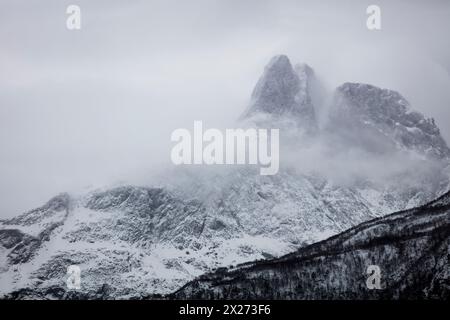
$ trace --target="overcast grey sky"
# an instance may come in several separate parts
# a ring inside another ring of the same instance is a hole
[[[435,119],[446,139],[450,142],[450,36],[450,1],[270,1],[258,0],[122,1],[0,0],[0,216],[10,216],[39,205],[58,192],[143,177],[160,163],[170,159],[170,131],[182,126],[190,126],[195,119],[203,120],[206,126],[225,126],[235,120],[246,106],[251,92],[266,63],[275,54],[286,53],[293,62],[307,62],[331,89],[345,82],[364,82],[399,91],[409,100],[414,108]],[[366,9],[371,3],[381,6],[382,31],[369,31],[366,27]],[[78,31],[66,30],[66,9],[71,3],[81,6],[82,28]]]

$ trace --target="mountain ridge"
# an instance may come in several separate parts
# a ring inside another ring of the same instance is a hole
[[[449,255],[450,233],[450,191],[424,206],[398,212],[363,223],[344,232],[277,259],[243,264],[228,271],[223,269],[210,274],[206,274],[187,284],[167,297],[177,299],[346,299],[417,299],[421,298],[438,299],[447,299],[450,295],[450,273],[447,268]],[[368,275],[364,276],[367,265],[381,265],[382,287],[378,290],[371,290],[365,286]],[[343,274],[334,273],[331,268],[338,268]],[[431,218],[427,221],[422,221],[424,216]],[[391,254],[379,254],[388,250]]]
[[[415,114],[400,126],[391,126],[391,110],[402,110],[403,101],[392,91],[362,84],[348,88],[362,93],[341,96],[333,105],[338,111],[340,107],[356,108],[383,103],[384,110],[380,117],[373,117],[370,108],[355,118],[349,118],[353,125],[337,126],[338,121],[331,121],[325,129],[318,128],[309,80],[314,79],[314,70],[305,64],[293,67],[287,56],[278,56],[269,63],[254,90],[253,101],[249,107],[252,112],[245,120],[251,122],[256,119],[256,126],[279,125],[282,132],[282,155],[285,161],[276,176],[260,176],[253,167],[213,168],[178,168],[164,173],[163,182],[153,186],[125,185],[90,191],[78,196],[63,193],[51,199],[44,205],[14,218],[0,221],[0,295],[18,291],[40,293],[49,291],[49,296],[60,298],[63,291],[67,265],[73,264],[81,266],[83,277],[83,293],[90,296],[106,294],[110,297],[121,298],[170,293],[192,279],[213,269],[269,257],[278,257],[315,242],[320,241],[365,221],[396,211],[421,205],[443,193],[450,185],[444,166],[448,158],[438,156],[445,151],[445,141],[441,144],[433,122],[424,121]],[[422,131],[404,135],[414,138],[412,145],[401,144],[402,139],[393,128],[410,128],[413,124]],[[356,173],[382,167],[381,171],[367,176],[352,176],[351,166],[356,166]],[[400,167],[383,173],[392,162],[400,162]],[[422,129],[432,134],[435,139],[423,139]],[[368,169],[359,170],[361,163],[374,162]],[[317,171],[304,170],[309,160]],[[346,175],[347,180],[341,182],[335,173]],[[308,131],[308,141],[301,135],[302,130]],[[409,162],[410,153],[419,157]],[[396,116],[402,118],[407,113],[399,112]],[[348,136],[362,138],[353,142]],[[425,152],[428,145],[433,152]],[[391,157],[394,152],[400,156]],[[325,165],[317,167],[323,161]]]

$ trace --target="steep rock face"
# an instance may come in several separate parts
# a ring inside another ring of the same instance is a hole
[[[67,193],[56,196],[51,199],[42,207],[32,210],[12,219],[1,221],[4,229],[0,229],[0,242],[7,251],[3,250],[3,255],[4,261],[0,265],[0,270],[8,265],[13,266],[29,262],[37,253],[44,242],[49,241],[53,231],[62,225],[69,211],[70,197]],[[17,225],[21,228],[16,229]]]
[[[70,198],[70,207],[54,205],[64,199],[69,200],[64,196],[54,198],[45,205],[13,219],[3,221],[0,230],[0,281],[2,294],[25,288],[31,297],[48,290],[57,296],[61,290],[52,290],[56,287],[66,291],[67,267],[71,265],[79,265],[82,271],[83,294],[94,295],[106,285],[113,287],[107,291],[111,296],[118,297],[138,296],[153,291],[162,292],[175,288],[191,277],[191,264],[204,271],[204,266],[191,259],[185,250],[191,240],[196,238],[201,232],[202,224],[202,207],[194,201],[183,201],[175,198],[169,193],[159,188],[145,188],[125,186],[104,190],[98,190],[77,198]],[[168,249],[163,245],[166,241],[171,243]],[[37,212],[42,219],[36,219]],[[180,259],[179,254],[188,257]],[[65,215],[58,214],[62,209]]]
[[[278,259],[249,263],[228,270],[222,269],[214,273],[204,275],[186,285],[170,297],[180,299],[351,299],[448,299],[450,295],[449,249],[450,243],[450,192],[438,199],[421,207],[393,214],[367,222],[322,242],[301,249]],[[381,279],[381,289],[370,289],[366,283],[369,276],[367,268],[374,265],[379,267]]]
[[[345,138],[351,141],[357,141],[366,147],[379,152],[390,152],[399,148],[405,150],[414,151],[426,156],[439,159],[449,159],[450,151],[433,119],[425,118],[421,113],[412,110],[408,102],[397,92],[391,90],[383,89],[367,84],[353,83],[346,83],[337,88],[331,110],[330,121],[331,129],[340,132],[346,131]]]
[[[310,93],[311,82],[314,75],[313,70],[305,64],[298,65],[294,68],[291,64],[290,60],[283,55],[273,57],[266,67],[252,94],[250,106],[244,114],[244,118],[248,118],[259,114],[268,115],[276,119],[282,117],[292,120],[298,126],[307,131],[313,131],[317,129],[317,124],[315,112]]]
[[[202,233],[203,218],[205,210],[198,201],[184,201],[175,197],[165,190],[160,188],[152,188],[124,186],[103,191],[95,192],[88,195],[79,205],[94,212],[119,212],[115,219],[101,220],[96,222],[94,230],[88,227],[83,230],[75,230],[67,236],[71,239],[86,239],[91,238],[95,240],[104,235],[103,228],[109,228],[109,233],[115,239],[146,246],[158,242],[169,240],[175,246],[187,247],[190,239],[198,237]],[[95,230],[99,231],[98,235]]]

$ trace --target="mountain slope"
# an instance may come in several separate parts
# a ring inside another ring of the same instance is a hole
[[[82,294],[92,297],[128,298],[145,296],[152,293],[169,293],[198,276],[213,269],[260,259],[278,257],[343,231],[365,221],[396,211],[423,204],[443,193],[449,186],[448,158],[434,155],[445,151],[446,143],[436,144],[440,136],[430,121],[409,121],[408,112],[395,113],[398,100],[392,92],[362,84],[351,85],[349,98],[334,101],[332,109],[351,108],[362,111],[349,113],[344,126],[331,119],[326,129],[318,128],[311,91],[314,80],[314,71],[305,64],[293,67],[286,56],[277,56],[269,63],[255,89],[250,106],[243,120],[257,125],[280,129],[280,171],[275,176],[261,176],[253,166],[209,167],[183,167],[163,172],[161,181],[145,186],[128,185],[89,191],[81,195],[60,194],[43,206],[12,219],[0,221],[0,296],[15,292],[27,292],[28,296],[64,297],[67,266],[74,264],[82,269]],[[413,136],[421,138],[423,133],[432,134],[431,139],[423,139],[412,147],[396,138],[396,133],[388,124],[391,116],[407,130],[415,125],[420,132]],[[352,136],[373,137],[362,144],[354,143],[346,134],[348,128],[356,128]],[[388,152],[378,145],[394,146]]]
[[[298,247],[339,232],[349,226],[373,217],[361,197],[353,191],[328,186],[323,182],[285,173],[272,177],[265,177],[246,170],[233,170],[224,176],[215,177],[222,182],[204,198],[197,195],[197,200],[181,194],[187,187],[181,185],[181,191],[131,186],[126,186],[92,192],[78,198],[71,198],[64,194],[55,197],[42,207],[31,211],[13,219],[2,221],[0,228],[0,282],[3,293],[25,288],[32,288],[39,292],[53,286],[64,287],[67,266],[74,264],[81,266],[83,278],[83,291],[89,294],[95,293],[107,284],[115,288],[110,294],[115,297],[126,297],[132,293],[137,296],[152,293],[168,293],[195,277],[214,268],[261,258],[277,256],[287,253]],[[354,212],[347,217],[343,216],[343,211]],[[199,183],[209,190],[208,184]],[[201,192],[201,186],[193,190]]]
[[[202,276],[186,285],[170,297],[180,299],[351,299],[448,299],[450,295],[450,278],[449,259],[450,237],[450,192],[435,201],[417,208],[396,213],[364,223],[329,239],[301,249],[293,253],[277,259],[244,264],[228,271],[223,269],[216,272]],[[369,275],[365,273],[370,264],[379,266],[381,273],[381,289],[367,289],[366,280]]]

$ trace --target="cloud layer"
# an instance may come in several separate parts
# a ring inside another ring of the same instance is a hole
[[[164,1],[77,1],[82,13],[82,30],[67,31],[65,9],[72,1],[38,1],[8,0],[0,3],[0,195],[0,217],[10,216],[40,204],[55,193],[114,182],[140,179],[170,160],[170,134],[175,128],[192,126],[193,120],[203,120],[208,127],[225,127],[233,122],[245,108],[254,85],[271,56],[281,53],[289,55],[294,62],[307,62],[326,83],[330,90],[344,82],[364,82],[400,91],[415,109],[435,118],[445,138],[450,141],[450,128],[447,121],[450,117],[450,40],[447,34],[450,26],[450,3],[446,1],[378,1],[382,14],[382,30],[373,32],[365,29],[367,1],[282,1]]]

